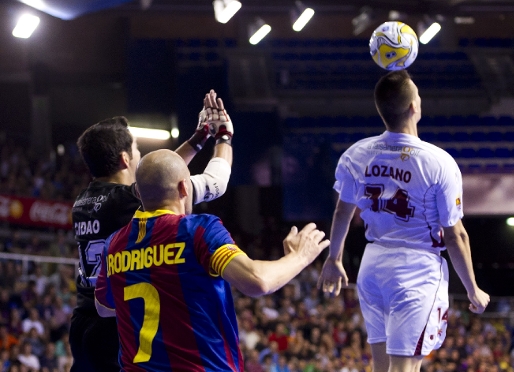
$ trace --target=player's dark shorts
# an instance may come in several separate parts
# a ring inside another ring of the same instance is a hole
[[[115,317],[105,318],[100,317],[97,312],[93,301],[89,298],[85,299],[79,292],[79,306],[74,309],[71,321],[69,340],[74,361],[70,372],[119,372],[120,368],[118,363],[119,343],[117,326]]]

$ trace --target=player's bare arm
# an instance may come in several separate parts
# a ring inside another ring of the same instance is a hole
[[[334,212],[331,229],[331,243],[328,256],[325,262],[317,284],[318,288],[324,291],[335,295],[339,294],[342,287],[348,285],[348,278],[342,264],[342,260],[344,248],[344,244],[356,207],[355,205],[344,202],[339,199]]]
[[[467,292],[470,303],[470,311],[478,314],[483,313],[490,300],[489,295],[480,289],[477,285],[475,278],[472,262],[469,237],[460,219],[454,226],[448,227],[444,227],[444,236],[448,252],[453,265]]]
[[[323,240],[325,233],[316,229],[315,224],[311,223],[298,232],[297,228],[293,227],[284,241],[284,248],[286,255],[280,259],[275,261],[263,261],[253,260],[244,255],[240,255],[234,258],[227,266],[222,275],[224,279],[234,286],[244,294],[253,297],[259,296],[275,292],[286,284],[297,275],[317,257],[330,243],[328,240]]]
[[[198,116],[198,123],[195,132],[191,138],[179,146],[175,151],[178,155],[182,157],[187,165],[194,157],[203,147],[205,143],[210,136],[208,127],[206,121],[207,116],[206,111],[205,103],[206,99],[204,97],[204,105]],[[216,92],[212,89],[205,97],[212,95],[214,100],[216,99]]]

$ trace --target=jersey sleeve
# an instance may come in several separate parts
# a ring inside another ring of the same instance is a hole
[[[454,226],[463,216],[463,208],[462,195],[463,191],[462,182],[462,176],[458,166],[452,158],[451,161],[446,163],[443,165],[441,178],[439,184],[439,191],[436,196],[438,213],[441,225],[444,227]]]
[[[336,180],[333,187],[339,194],[340,200],[348,203],[357,204],[357,185],[355,179],[351,173],[350,168],[348,163],[349,161],[345,153],[341,157],[337,165],[335,175]]]
[[[106,241],[104,247],[101,260],[102,262],[100,272],[96,281],[95,296],[96,301],[101,305],[109,309],[115,309],[115,306],[110,284],[109,274],[107,270],[108,266],[107,264],[108,250],[111,241],[114,234],[112,234]]]
[[[209,274],[214,277],[222,276],[224,270],[231,260],[237,256],[245,253],[235,244],[229,233],[223,225],[220,219],[214,216],[206,215],[201,215],[202,221],[196,229],[194,237],[194,243],[196,255],[200,263]]]

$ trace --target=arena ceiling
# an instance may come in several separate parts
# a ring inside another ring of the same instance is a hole
[[[368,7],[378,12],[387,12],[394,9],[412,15],[429,14],[433,15],[440,14],[446,16],[462,16],[471,15],[475,17],[493,13],[500,14],[514,12],[514,0],[380,0],[303,0],[304,5],[313,7],[318,12],[338,12],[352,14],[358,14],[363,7]],[[17,0],[17,1],[33,6],[58,17],[71,19],[87,13],[95,12],[107,9],[125,11],[142,11],[143,7],[146,11],[171,12],[212,12],[212,0],[47,0],[43,2],[38,0]],[[240,0],[243,4],[242,12],[256,12],[261,13],[288,12],[294,4],[294,0]],[[0,0],[0,3],[11,3],[15,0]]]

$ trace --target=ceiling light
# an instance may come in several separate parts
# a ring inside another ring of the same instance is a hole
[[[506,224],[509,226],[514,226],[514,217],[509,217],[508,219],[507,217]]]
[[[136,127],[129,126],[130,131],[135,137],[140,138],[144,138],[162,140],[166,140],[170,138],[170,131],[168,131],[160,129],[155,129]]]
[[[308,8],[303,5],[301,1],[296,1],[295,5],[296,5],[292,11],[293,27],[292,25],[293,30],[298,32],[301,31],[310,20],[313,16],[315,12],[312,8]]]
[[[239,10],[242,6],[241,2],[234,0],[213,0],[213,6],[215,14],[215,19],[219,22],[224,24],[228,22]]]
[[[263,19],[257,18],[255,22],[249,26],[249,33],[250,37],[249,40],[250,44],[255,45],[259,43],[271,30],[271,27],[262,20]]]
[[[358,35],[364,31],[371,24],[373,16],[371,7],[362,7],[359,15],[352,19],[353,31],[353,35]]]
[[[457,24],[474,24],[475,22],[475,18],[470,16],[464,17],[460,17],[458,16],[454,18],[454,22]]]
[[[40,22],[39,17],[28,14],[23,14],[19,19],[15,27],[12,32],[12,35],[18,38],[29,38],[38,26]]]
[[[397,10],[390,10],[388,14],[388,20],[391,21],[401,21],[406,19],[407,18],[407,14],[399,11]]]
[[[423,44],[427,44],[441,29],[441,25],[437,22],[433,22],[424,32],[422,32],[420,37],[419,38],[419,42]]]

